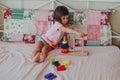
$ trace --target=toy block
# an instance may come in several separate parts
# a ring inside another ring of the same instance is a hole
[[[66,67],[63,65],[58,66],[56,67],[57,71],[62,71],[66,70]]]
[[[62,41],[62,44],[67,44],[69,42],[65,41]]]
[[[70,46],[67,44],[61,44],[61,48],[64,49],[68,48]]]
[[[52,73],[49,73],[45,75],[44,78],[49,79],[47,80],[52,80],[57,77],[57,76]]]
[[[51,73],[49,73],[44,76],[46,79],[47,79],[55,74]]]
[[[51,64],[53,62],[55,62],[55,58],[51,58],[50,60]]]
[[[60,65],[59,61],[55,61],[51,63],[55,66],[59,66]]]
[[[63,60],[65,61],[61,61],[60,64],[61,65],[69,66],[70,65],[70,61],[68,60]]]
[[[64,53],[68,53],[69,51],[68,47],[67,49],[62,49],[61,52]]]
[[[54,75],[50,77],[49,80],[52,80],[58,76]]]

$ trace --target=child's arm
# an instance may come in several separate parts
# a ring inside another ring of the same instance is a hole
[[[86,35],[84,33],[79,31],[68,28],[64,27],[60,27],[59,30],[67,33],[71,33],[76,34],[81,37],[84,37]]]

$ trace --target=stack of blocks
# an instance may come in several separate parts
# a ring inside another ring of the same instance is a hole
[[[69,51],[69,47],[68,43],[65,38],[65,36],[63,42],[62,40],[61,48],[62,48],[61,52],[64,53],[68,53]]]
[[[69,66],[70,65],[70,61],[68,60],[60,61],[62,62],[57,61],[53,58],[51,58],[51,61],[52,65],[56,66],[56,70],[58,71],[62,71],[66,70],[66,66]]]

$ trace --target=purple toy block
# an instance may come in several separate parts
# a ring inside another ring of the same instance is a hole
[[[46,80],[47,79],[55,74],[51,73],[49,73],[45,75]]]
[[[44,76],[44,77],[49,80],[52,80],[57,77],[57,76],[52,73],[49,73]]]
[[[54,75],[50,77],[49,80],[52,80],[58,76]]]

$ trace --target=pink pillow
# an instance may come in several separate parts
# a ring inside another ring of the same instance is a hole
[[[73,24],[69,27],[76,30],[84,31],[83,32],[87,34],[87,37],[85,38],[85,42],[87,46],[99,46],[103,45],[101,46],[107,45],[111,45],[112,43],[112,36],[111,27],[109,19],[110,12],[101,11],[91,10],[85,10],[83,11],[75,11],[73,15],[74,17],[74,24]],[[77,39],[76,38],[76,36],[73,36],[71,37],[71,34],[69,35],[70,37],[68,37],[72,39],[73,38]]]

